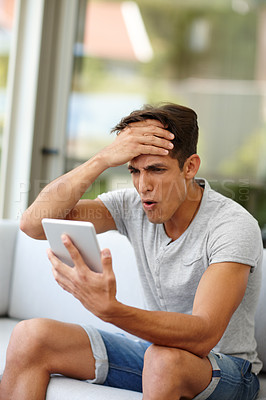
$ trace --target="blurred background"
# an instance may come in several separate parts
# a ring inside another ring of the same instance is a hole
[[[130,1],[84,0],[0,0],[0,95],[1,213],[4,218],[18,218],[26,207],[49,181],[85,161],[113,140],[110,130],[124,116],[146,103],[173,102],[191,107],[197,112],[200,130],[199,153],[202,163],[198,176],[207,178],[214,189],[239,202],[257,218],[266,237],[266,1],[260,0],[143,0]],[[85,195],[93,198],[101,192],[131,186],[131,180],[126,167],[122,166],[105,172]]]

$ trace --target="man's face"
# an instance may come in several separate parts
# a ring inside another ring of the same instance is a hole
[[[173,159],[169,155],[165,156],[140,155],[129,162],[128,169],[132,175],[133,183],[141,198],[143,208],[150,222],[155,223],[165,223],[175,216],[178,209],[186,198],[187,190],[186,181],[184,177],[184,173],[180,170],[177,159]]]

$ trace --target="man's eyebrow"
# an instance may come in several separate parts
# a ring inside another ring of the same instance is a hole
[[[167,166],[165,164],[161,163],[157,163],[149,165],[144,168],[146,170],[150,170],[160,168],[167,168]],[[128,165],[128,169],[131,170],[138,170],[138,169],[132,166],[133,165]]]
[[[137,169],[133,167],[133,166],[129,164],[127,168],[128,168],[128,170],[136,171]]]
[[[161,163],[156,163],[154,164],[148,165],[148,166],[144,168],[146,169],[161,168],[166,168],[167,166],[165,164]]]
[[[157,164],[152,164],[145,167],[144,170],[149,171],[157,170],[162,169],[160,170],[164,169],[167,169],[167,166],[165,164],[159,163],[155,163]]]

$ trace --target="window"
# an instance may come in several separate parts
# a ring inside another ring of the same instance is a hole
[[[13,27],[14,18],[15,0],[0,0],[0,168],[1,166],[1,159],[3,148],[3,130],[5,121],[6,111],[6,102],[7,84],[7,80],[9,60],[9,56],[11,47]]]
[[[202,165],[198,175],[206,177],[214,188],[239,202],[257,218],[262,228],[266,223],[266,188],[266,133],[266,90],[263,81],[266,77],[265,45],[263,39],[266,34],[266,2],[241,0],[206,2],[197,2],[190,0],[147,0],[127,2],[123,1],[81,1],[74,57],[74,64],[68,117],[66,168],[68,170],[89,158],[112,140],[109,131],[124,115],[146,103],[169,101],[183,104],[194,108],[198,114],[200,130],[199,153],[202,159]],[[120,167],[105,173],[87,195],[94,197],[100,192],[130,185],[131,180],[125,167]]]

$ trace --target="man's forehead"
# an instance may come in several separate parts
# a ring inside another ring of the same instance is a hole
[[[136,157],[129,161],[128,165],[129,167],[131,166],[135,168],[147,168],[148,166],[159,165],[163,166],[167,166],[175,160],[168,155],[158,156],[160,155],[141,155],[137,157]]]

